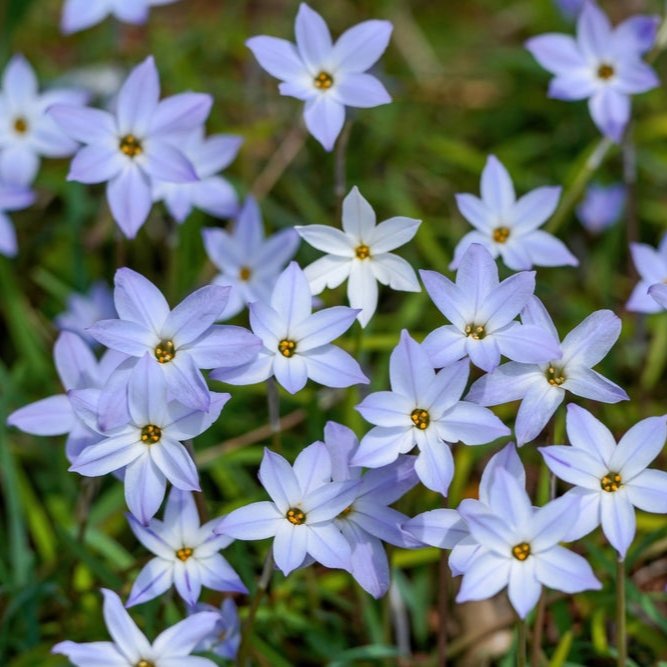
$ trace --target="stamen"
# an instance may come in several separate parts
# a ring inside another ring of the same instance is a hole
[[[301,525],[305,523],[306,519],[306,514],[301,510],[297,508],[291,508],[287,510],[286,516],[287,520],[294,525]]]
[[[154,663],[151,662],[143,659],[141,659],[136,665],[135,667],[154,667]]]
[[[530,544],[526,542],[522,542],[512,548],[512,554],[516,559],[520,561],[524,561],[527,559],[531,552]]]
[[[26,119],[22,117],[15,118],[14,127],[15,131],[21,134],[27,132],[28,126]]]
[[[465,331],[466,337],[470,337],[476,340],[481,340],[485,338],[486,332],[484,326],[475,324],[470,324],[465,327]]]
[[[162,364],[167,363],[173,360],[175,356],[175,350],[174,343],[170,340],[161,340],[155,348],[154,351],[155,356],[158,362]]]
[[[337,516],[337,518],[344,518],[351,513],[353,509],[353,505],[349,505],[351,506],[348,506],[340,512]]]
[[[549,383],[553,386],[559,386],[564,383],[566,378],[564,377],[562,369],[558,369],[550,365],[546,374],[546,377]]]
[[[160,441],[161,437],[161,429],[155,425],[149,424],[142,428],[141,433],[141,439],[144,444],[151,445],[156,443]]]
[[[368,246],[364,244],[358,246],[355,250],[356,257],[362,260],[366,259],[370,257],[370,250]]]
[[[497,243],[505,243],[510,235],[510,228],[503,226],[496,228],[493,232],[493,240]]]
[[[600,79],[607,80],[614,76],[615,70],[613,66],[605,63],[602,63],[598,69],[597,74]]]
[[[176,555],[178,559],[184,562],[190,557],[191,557],[193,553],[193,549],[184,547],[176,551]]]
[[[240,280],[244,281],[248,281],[253,273],[249,267],[244,266],[240,268],[239,275]]]
[[[133,134],[128,134],[121,138],[119,148],[126,155],[133,158],[141,154],[143,150],[141,142]]]
[[[294,355],[296,350],[296,342],[288,339],[284,339],[279,342],[278,351],[284,356],[288,358]]]
[[[601,479],[601,488],[606,492],[616,492],[621,488],[622,484],[622,479],[619,473],[615,472],[610,472]]]
[[[334,81],[332,76],[326,72],[322,71],[314,78],[314,84],[316,88],[323,90],[327,90],[332,87]]]
[[[414,409],[411,414],[411,419],[415,427],[421,430],[425,430],[429,426],[430,422],[430,418],[429,414],[426,410],[422,409]]]

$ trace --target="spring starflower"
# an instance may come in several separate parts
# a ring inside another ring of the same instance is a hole
[[[216,613],[218,619],[214,630],[208,635],[195,647],[194,651],[209,651],[228,660],[233,660],[236,656],[241,642],[241,626],[236,605],[232,597],[226,597],[219,608],[205,603],[199,603],[190,609],[192,613],[207,611]]]
[[[199,642],[213,630],[218,620],[217,614],[209,611],[203,611],[192,615],[162,632],[151,644],[130,617],[117,594],[107,589],[102,589],[104,600],[103,612],[106,624],[113,641],[79,643],[68,640],[58,643],[52,648],[52,652],[65,655],[76,667],[133,667],[149,665],[155,667],[216,667],[216,663],[204,657],[189,657]]]
[[[569,101],[588,99],[589,109],[593,120],[602,133],[616,143],[620,142],[630,116],[630,95],[646,92],[658,86],[660,82],[653,69],[640,59],[654,44],[659,18],[646,16],[633,16],[613,29],[608,18],[592,0],[586,0],[578,16],[576,39],[562,34],[548,34],[528,39],[526,47],[543,67],[555,75],[549,86],[549,97]]]
[[[517,200],[511,178],[506,167],[492,154],[488,158],[481,177],[481,199],[471,194],[457,194],[456,199],[459,210],[475,229],[464,236],[456,247],[450,269],[457,269],[463,255],[471,243],[481,243],[495,258],[499,256],[510,269],[517,271],[531,269],[533,265],[550,267],[566,265],[578,266],[578,261],[560,240],[539,228],[553,214],[561,194],[561,187],[541,187],[533,190]]]
[[[97,109],[56,104],[49,108],[49,113],[66,134],[87,145],[79,149],[72,162],[68,179],[90,184],[107,182],[107,199],[114,218],[127,238],[133,239],[148,216],[153,201],[150,178],[177,183],[195,182],[199,179],[192,164],[170,139],[177,133],[187,132],[201,125],[209,114],[212,103],[210,94],[186,93],[172,96],[160,101],[160,83],[154,60],[151,56],[134,68],[119,91],[115,114]]]
[[[86,29],[100,22],[105,18],[110,15],[123,22],[133,24],[140,24],[145,23],[151,6],[165,5],[175,2],[175,0],[65,0],[62,16],[61,29],[63,33],[69,34]]]
[[[295,23],[296,45],[282,39],[266,36],[252,37],[246,43],[262,67],[270,74],[283,82],[278,86],[281,94],[295,97],[306,102],[304,116],[307,128],[326,150],[331,151],[344,123],[346,106],[366,108],[388,103],[392,100],[383,85],[376,77],[366,72],[379,58],[387,47],[392,29],[391,22],[378,20],[365,21],[346,31],[334,44],[327,26],[322,17],[305,3],[301,3]]]
[[[370,205],[355,186],[343,201],[342,214],[343,231],[324,225],[299,226],[295,228],[302,238],[312,246],[329,254],[306,267],[304,271],[314,295],[319,294],[326,287],[335,288],[348,278],[348,299],[351,307],[360,309],[357,319],[364,328],[377,308],[378,293],[377,282],[390,285],[392,289],[414,292],[421,291],[415,272],[408,262],[390,251],[408,242],[415,235],[421,221],[404,217],[393,217],[376,226],[376,216]]]
[[[625,306],[627,310],[634,312],[651,313],[657,313],[667,308],[667,246],[667,234],[664,234],[657,248],[641,243],[631,243],[630,248],[635,267],[640,276],[640,280],[635,286]]]
[[[661,452],[667,438],[667,416],[645,418],[631,427],[617,444],[610,430],[589,412],[573,403],[567,406],[566,429],[571,446],[551,446],[539,448],[549,469],[560,479],[575,485],[575,490],[568,492],[581,498],[581,507],[570,535],[573,539],[586,534],[600,524],[605,536],[623,559],[635,535],[635,507],[646,512],[667,513],[667,471],[646,468]]]

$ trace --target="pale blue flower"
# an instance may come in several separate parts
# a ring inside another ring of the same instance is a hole
[[[113,293],[105,281],[95,281],[86,294],[74,292],[69,295],[66,300],[67,310],[55,317],[55,322],[59,329],[76,333],[80,336],[89,344],[94,346],[100,344],[86,330],[99,320],[117,317],[113,299]]]
[[[657,248],[641,243],[631,243],[630,248],[636,270],[639,274],[640,279],[633,289],[630,297],[625,305],[626,309],[633,312],[652,313],[662,312],[667,306],[667,293],[663,294],[667,279],[667,234],[664,234]]]
[[[86,29],[100,22],[109,15],[123,22],[133,24],[141,24],[146,22],[150,7],[154,6],[170,4],[177,0],[65,0],[62,14],[61,27],[62,33],[69,34]]]
[[[635,507],[646,512],[667,513],[667,472],[646,468],[662,450],[667,438],[667,416],[651,417],[641,420],[628,430],[617,444],[610,430],[589,412],[570,403],[567,407],[566,429],[571,446],[551,446],[539,448],[549,469],[560,479],[575,485],[575,489],[566,495],[573,494],[581,499],[580,511],[575,515],[568,538],[577,539],[601,524],[604,534],[623,559],[635,535]]]
[[[609,185],[592,185],[587,188],[582,202],[576,207],[576,214],[584,227],[593,234],[598,234],[619,221],[622,214],[626,196],[625,187],[619,183]]]
[[[68,640],[56,644],[52,649],[52,653],[63,654],[77,667],[134,667],[148,665],[155,667],[216,667],[216,663],[206,658],[190,656],[196,645],[213,630],[218,620],[217,614],[208,611],[204,611],[194,614],[172,626],[156,637],[152,645],[130,617],[117,594],[107,589],[102,589],[104,600],[103,612],[108,631],[112,638],[112,642],[95,642],[79,643]]]
[[[192,613],[204,611],[216,612],[218,620],[214,629],[210,634],[203,638],[195,648],[196,651],[209,651],[229,660],[233,660],[237,654],[241,639],[241,627],[236,605],[233,598],[229,597],[224,599],[219,609],[203,602],[190,609]]]
[[[334,44],[327,26],[322,17],[305,3],[301,2],[295,23],[296,45],[282,39],[265,36],[252,37],[245,43],[253,52],[259,63],[268,73],[282,81],[279,87],[281,94],[295,97],[306,102],[304,116],[309,131],[329,152],[332,148],[344,124],[346,106],[366,108],[388,103],[392,100],[383,85],[376,77],[366,72],[379,58],[387,47],[393,26],[388,21],[374,20],[365,21],[347,30]]]

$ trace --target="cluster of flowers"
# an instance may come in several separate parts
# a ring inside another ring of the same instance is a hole
[[[53,648],[78,664],[198,664],[213,664],[188,653],[204,648],[232,655],[238,644],[238,621],[229,601],[218,612],[198,606],[202,585],[219,591],[247,592],[242,581],[219,552],[234,539],[274,538],[272,555],[284,575],[314,562],[347,570],[375,598],[389,590],[389,566],[381,541],[410,549],[428,544],[452,550],[450,568],[463,577],[458,601],[484,599],[507,587],[511,603],[523,619],[536,604],[543,585],[570,593],[602,587],[586,560],[558,544],[578,539],[599,525],[622,559],[635,535],[634,508],[667,513],[667,472],[647,469],[667,439],[667,416],[642,419],[616,444],[611,432],[585,409],[569,404],[566,423],[570,445],[540,448],[548,468],[575,488],[536,510],[525,491],[525,471],[512,442],[494,456],[485,470],[478,500],[464,500],[457,510],[435,510],[410,518],[388,506],[419,482],[446,497],[455,470],[450,444],[480,445],[511,436],[511,431],[488,407],[521,399],[514,430],[518,447],[538,437],[568,393],[609,404],[629,399],[623,389],[593,370],[620,336],[620,319],[609,310],[595,311],[561,340],[545,306],[535,297],[535,266],[577,265],[577,259],[560,240],[540,229],[558,205],[560,187],[541,187],[517,199],[509,171],[492,155],[481,173],[481,196],[457,194],[458,209],[474,228],[454,250],[455,282],[435,271],[419,271],[429,296],[449,322],[430,332],[420,345],[404,330],[388,364],[391,390],[369,393],[356,408],[373,427],[359,442],[349,428],[329,421],[322,441],[306,446],[293,463],[266,449],[258,477],[272,500],[250,504],[201,525],[192,492],[201,490],[189,442],[217,421],[231,394],[209,390],[206,378],[239,386],[274,378],[287,392],[298,393],[309,380],[340,389],[369,381],[355,358],[332,342],[354,325],[367,326],[378,305],[378,282],[409,293],[421,290],[414,269],[393,251],[413,238],[421,221],[398,216],[377,224],[374,210],[355,186],[342,203],[342,231],[322,225],[299,226],[264,240],[258,205],[250,196],[239,211],[234,189],[216,173],[232,160],[241,143],[239,137],[204,137],[203,125],[213,102],[208,94],[186,93],[160,100],[158,73],[150,56],[130,73],[111,112],[84,106],[85,98],[71,91],[38,95],[34,75],[25,60],[16,56],[4,74],[0,113],[7,131],[0,135],[0,165],[19,162],[19,182],[0,190],[0,209],[18,208],[36,172],[39,156],[75,154],[68,178],[86,183],[107,182],[107,198],[115,219],[128,238],[134,238],[156,200],[163,200],[176,219],[184,221],[193,205],[222,218],[238,213],[232,232],[204,230],[203,245],[222,274],[171,309],[157,286],[128,267],[116,271],[112,312],[102,295],[105,318],[96,306],[60,319],[65,329],[55,344],[55,363],[66,393],[22,407],[7,422],[39,436],[66,434],[71,471],[94,477],[113,473],[124,482],[129,525],[139,541],[156,556],[139,572],[126,607],[152,599],[174,586],[194,615],[161,634],[151,646],[132,622],[116,594],[105,590],[104,613],[114,643],[79,644],[66,640]],[[332,149],[344,122],[345,106],[370,107],[390,101],[380,81],[367,72],[387,47],[392,24],[370,20],[346,31],[335,44],[321,16],[302,3],[296,21],[297,45],[265,35],[247,41],[261,66],[281,80],[280,92],[305,101],[305,125],[326,150]],[[658,79],[640,57],[654,44],[656,21],[638,16],[612,29],[605,15],[589,0],[579,14],[577,40],[559,34],[533,38],[527,45],[541,64],[555,73],[549,94],[562,99],[589,99],[594,122],[612,141],[620,141],[629,117],[629,95],[654,88]],[[633,246],[636,263],[646,270],[629,303],[638,311],[667,307],[667,241],[656,254],[648,246]],[[96,14],[67,2],[65,31],[80,29],[112,13],[125,20],[144,21],[148,6],[166,2],[100,2]],[[349,305],[313,310],[313,296],[347,281]],[[303,270],[292,261],[300,237],[326,254]],[[251,329],[216,323],[240,312],[248,304]],[[81,330],[108,349],[98,361],[87,342],[72,330]],[[465,395],[471,363],[484,372]],[[500,282],[496,258],[515,273]],[[172,486],[161,521],[155,518],[170,482]],[[225,631],[225,643],[212,639]]]

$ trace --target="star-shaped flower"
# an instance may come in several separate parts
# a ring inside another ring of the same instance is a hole
[[[130,617],[117,594],[107,589],[102,589],[104,600],[103,612],[106,624],[113,641],[79,643],[68,640],[58,643],[52,648],[52,652],[65,655],[76,667],[172,667],[176,664],[180,667],[217,667],[213,661],[202,657],[189,657],[197,644],[213,630],[218,621],[218,614],[206,610],[192,615],[162,632],[151,644]]]
[[[517,200],[511,178],[507,170],[495,156],[491,154],[488,158],[481,177],[481,199],[471,194],[457,194],[456,199],[460,212],[477,229],[465,235],[456,247],[451,269],[457,269],[464,253],[472,243],[479,243],[486,247],[494,258],[500,256],[509,268],[516,271],[530,269],[534,266],[547,266],[578,265],[578,261],[560,240],[538,228],[553,214],[561,194],[561,187],[543,187],[535,189]]]
[[[131,528],[138,540],[156,556],[144,566],[135,581],[127,603],[127,607],[142,603],[161,595],[173,585],[188,605],[192,606],[196,604],[203,586],[219,591],[247,593],[247,589],[231,566],[218,552],[234,541],[230,537],[213,534],[213,528],[220,520],[215,519],[201,526],[194,498],[191,492],[181,490],[174,486],[171,490],[166,505],[163,522],[152,518],[145,527],[131,515],[127,516]]]
[[[366,72],[379,58],[386,49],[393,26],[387,21],[369,20],[350,28],[333,44],[329,30],[322,17],[305,3],[301,3],[295,23],[296,45],[282,39],[265,36],[252,37],[245,43],[253,52],[259,63],[268,73],[282,81],[279,87],[281,94],[295,97],[306,102],[304,117],[309,131],[327,150],[331,150],[344,124],[345,106],[366,108],[388,103],[392,100],[381,82],[374,76]]]
[[[299,244],[299,238],[293,228],[282,230],[265,239],[263,231],[261,213],[258,205],[253,195],[248,195],[230,231],[214,228],[206,228],[201,231],[205,249],[209,258],[220,271],[213,280],[214,284],[232,287],[228,303],[220,319],[228,319],[236,315],[248,304],[254,301],[269,301],[275,282],[287,263],[293,256]]]
[[[7,184],[30,186],[37,175],[41,156],[53,158],[71,156],[79,146],[54,121],[46,112],[52,104],[66,104],[78,107],[86,103],[88,96],[84,91],[69,89],[52,89],[40,94],[37,78],[29,62],[22,55],[15,55],[3,72],[0,93],[0,180]]]
[[[627,310],[635,312],[650,313],[660,312],[667,308],[667,234],[664,234],[656,250],[647,244],[639,243],[631,243],[630,248],[635,267],[640,276],[640,280],[635,286],[625,306]]]
[[[577,539],[601,524],[603,532],[623,559],[635,535],[635,507],[646,512],[667,513],[667,472],[646,468],[662,450],[667,438],[667,416],[645,418],[630,428],[617,444],[610,430],[589,412],[570,403],[567,407],[566,428],[571,446],[551,446],[539,448],[549,469],[558,477],[576,486],[572,493],[581,499],[581,507],[568,538]]]
[[[90,27],[102,21],[105,17],[110,15],[123,22],[134,24],[142,24],[147,20],[150,7],[169,4],[177,0],[96,0],[92,1],[86,0],[65,0],[62,17],[61,28],[63,33],[70,34]]]
[[[296,262],[291,262],[275,283],[270,303],[259,301],[249,304],[251,329],[262,339],[263,345],[256,360],[240,366],[214,369],[209,376],[213,379],[240,385],[261,382],[272,376],[290,393],[296,393],[304,387],[309,378],[328,387],[347,387],[355,384],[368,382],[359,365],[348,353],[329,342],[349,329],[359,311],[343,306],[328,308],[312,313],[312,298],[307,279]]]
[[[90,184],[107,182],[107,199],[114,218],[127,238],[133,239],[148,216],[152,205],[151,178],[178,183],[198,181],[198,177],[193,165],[173,143],[173,134],[189,131],[202,124],[208,115],[212,104],[210,94],[186,93],[172,96],[160,101],[160,82],[154,61],[151,55],[141,64],[134,68],[119,91],[115,115],[99,109],[74,107],[61,104],[52,105],[48,111],[65,133],[86,145],[78,151],[72,162],[68,179]]]
[[[299,454],[293,467],[281,456],[266,449],[259,471],[260,481],[273,500],[253,503],[232,511],[215,527],[215,532],[239,539],[250,540],[274,537],[273,554],[277,566],[285,575],[302,566],[308,555],[327,567],[349,569],[351,552],[349,544],[334,523],[334,519],[349,506],[356,496],[358,483],[353,481],[331,482],[331,463],[322,443],[314,443]]]
[[[559,353],[549,361],[537,364],[511,362],[504,364],[475,382],[467,396],[468,400],[484,405],[497,405],[522,398],[515,425],[517,444],[521,446],[537,437],[563,400],[567,390],[582,397],[609,403],[615,403],[629,398],[625,390],[591,369],[604,358],[620,334],[621,320],[610,310],[600,310],[591,314],[565,337],[560,345]],[[558,334],[548,313],[537,297],[533,297],[521,313],[522,322],[545,329],[558,341]]]
[[[590,112],[593,120],[602,133],[613,141],[620,142],[630,116],[630,95],[646,92],[658,86],[659,81],[653,69],[641,60],[641,56],[653,46],[659,21],[659,17],[633,16],[613,29],[607,17],[592,0],[586,0],[578,17],[576,39],[564,34],[546,34],[527,40],[526,47],[543,67],[555,75],[549,86],[549,97],[569,101],[588,99]]]
[[[421,221],[404,217],[394,217],[376,225],[376,216],[370,205],[355,186],[343,201],[342,216],[343,231],[324,225],[296,226],[296,230],[310,245],[329,254],[306,267],[304,271],[313,294],[319,294],[326,287],[335,288],[348,278],[348,298],[351,307],[361,309],[357,317],[362,327],[366,326],[376,309],[378,296],[377,282],[390,285],[392,289],[414,292],[421,291],[415,272],[408,262],[390,251],[408,242],[415,235]]]
[[[232,597],[226,597],[219,608],[205,603],[198,603],[194,608],[190,608],[189,612],[195,613],[203,611],[208,611],[216,613],[218,619],[214,630],[208,635],[195,647],[195,651],[209,651],[228,660],[234,660],[239,649],[241,638],[241,626],[236,605]]]
[[[491,373],[500,363],[501,354],[520,362],[541,362],[560,357],[557,340],[551,333],[535,325],[514,321],[533,294],[535,283],[535,272],[519,272],[499,283],[497,266],[488,250],[480,244],[472,243],[462,256],[455,283],[437,272],[421,270],[420,274],[431,299],[452,324],[440,327],[427,336],[423,344],[436,368],[444,367],[468,355],[473,364]]]
[[[408,453],[416,444],[420,451],[415,463],[415,469],[419,478],[426,487],[446,496],[454,471],[454,461],[448,443],[462,442],[471,445],[483,444],[509,434],[510,430],[490,411],[460,399],[468,380],[469,368],[467,361],[452,364],[436,374],[425,350],[403,330],[399,343],[392,353],[390,360],[390,378],[392,391],[375,392],[366,397],[356,408],[366,420],[377,425],[362,440],[358,449],[350,461],[350,465],[376,468],[391,463],[401,454]]]

